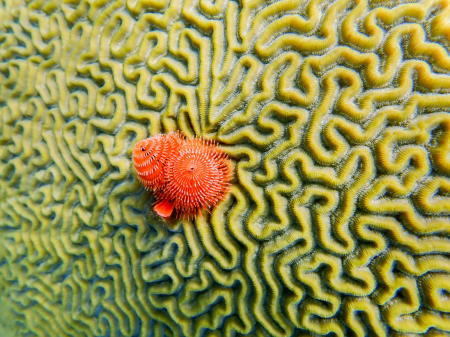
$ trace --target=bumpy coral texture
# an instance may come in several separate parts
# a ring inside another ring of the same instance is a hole
[[[440,336],[450,333],[450,55],[450,1],[343,1],[179,0],[87,1],[5,0],[0,3],[0,279],[2,336],[381,336]],[[208,216],[167,226],[149,211],[151,199],[132,172],[131,151],[136,140],[179,129],[189,136],[199,135],[220,141],[236,164],[235,181],[228,196]]]

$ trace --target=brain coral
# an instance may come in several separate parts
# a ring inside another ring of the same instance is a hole
[[[1,336],[392,336],[441,336],[450,333],[450,0],[406,1],[234,0],[98,0],[2,0],[0,6],[0,320]],[[168,225],[150,211],[152,198],[139,183],[132,169],[131,154],[134,142],[152,135],[176,130],[217,140],[232,158],[237,169],[230,194],[209,216]]]

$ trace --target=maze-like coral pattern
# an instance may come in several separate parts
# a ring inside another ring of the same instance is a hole
[[[442,336],[450,332],[450,0],[413,1],[231,0],[79,0],[3,0],[0,4],[0,307],[2,336],[380,336]],[[230,195],[210,214],[192,222],[165,224],[149,210],[153,198],[143,191],[131,169],[132,143],[149,135],[177,130],[218,140],[236,163],[236,175]]]

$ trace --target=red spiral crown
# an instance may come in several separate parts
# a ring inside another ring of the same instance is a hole
[[[157,199],[154,209],[161,217],[170,217],[174,212],[180,217],[194,218],[203,209],[210,209],[223,199],[230,187],[230,182],[233,175],[232,166],[227,154],[218,147],[215,142],[199,138],[187,139],[178,133],[173,133],[166,135],[158,135],[139,142],[134,147],[133,160],[139,179],[146,188],[154,191]]]

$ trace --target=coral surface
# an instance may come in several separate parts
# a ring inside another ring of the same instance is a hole
[[[450,1],[282,0],[165,0],[90,1],[4,0],[0,2],[0,320],[1,336],[211,336],[441,336],[450,333]],[[237,166],[231,191],[212,213],[193,222],[165,223],[150,211],[152,200],[132,172],[131,151],[136,140],[179,129],[189,136],[198,135],[219,141]]]

